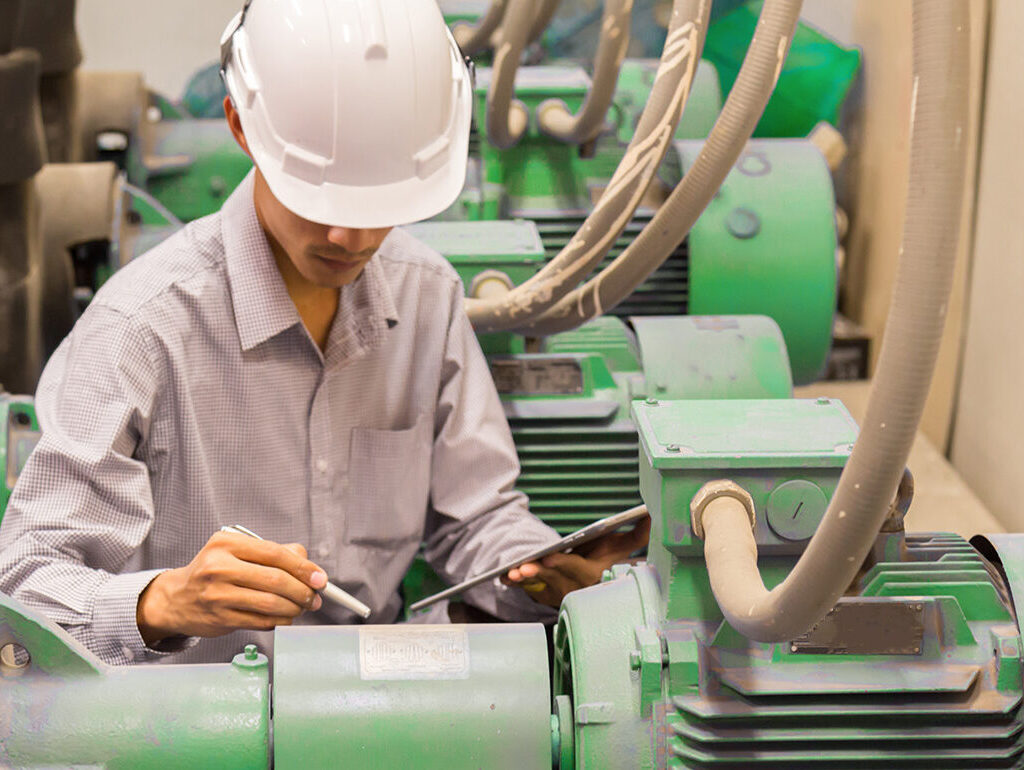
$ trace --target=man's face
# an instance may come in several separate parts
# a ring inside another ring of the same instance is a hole
[[[378,249],[392,228],[359,229],[327,226],[304,219],[287,208],[274,196],[258,168],[256,168],[254,202],[259,220],[271,241],[282,272],[293,268],[305,281],[322,288],[339,288],[356,280],[369,260]],[[229,97],[224,99],[224,106],[228,123],[238,143],[251,157],[238,115]],[[282,251],[290,264],[281,264],[282,255]]]
[[[262,175],[257,169],[255,189],[255,205],[261,223],[268,235],[287,256],[293,266],[306,281],[323,288],[339,288],[356,280],[367,263],[393,228],[359,229],[327,226],[309,221],[290,211],[274,197]]]

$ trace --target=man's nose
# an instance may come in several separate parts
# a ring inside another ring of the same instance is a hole
[[[378,239],[376,230],[338,227],[331,227],[328,231],[327,238],[330,243],[352,253],[358,253],[376,248]]]

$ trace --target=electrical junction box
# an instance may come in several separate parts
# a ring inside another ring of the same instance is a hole
[[[404,230],[437,251],[453,265],[463,282],[467,295],[472,295],[476,282],[485,277],[495,277],[504,282],[511,288],[523,283],[537,272],[546,261],[544,247],[535,223],[527,220],[495,220],[491,221],[432,221],[403,226]],[[523,337],[506,332],[477,335],[484,354],[493,355],[520,354],[526,352]]]
[[[840,401],[822,398],[814,400],[770,400],[636,401],[632,410],[640,438],[640,491],[652,514],[652,550],[662,547],[677,557],[702,557],[704,543],[695,536],[690,518],[690,501],[706,482],[729,478],[751,493],[756,509],[755,537],[760,554],[771,555],[800,553],[823,517],[858,434],[857,425]]]
[[[403,226],[404,230],[441,254],[453,264],[468,292],[477,276],[486,271],[499,271],[505,274],[513,286],[521,284],[537,272],[545,261],[545,251],[536,224],[527,220],[497,220],[493,221],[431,221]]]
[[[525,104],[531,116],[531,123],[526,136],[537,137],[541,135],[534,116],[536,107],[543,101],[553,98],[562,99],[574,114],[578,111],[592,86],[592,80],[580,66],[559,66],[519,66],[515,79],[515,97]],[[475,115],[478,127],[486,126],[486,97],[492,81],[493,69],[481,67],[477,71],[475,90],[476,94],[476,108]]]

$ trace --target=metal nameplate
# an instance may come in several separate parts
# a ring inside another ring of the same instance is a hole
[[[490,364],[491,373],[499,393],[506,395],[562,395],[579,394],[583,392],[583,378],[582,369],[578,361],[572,358],[552,358],[550,359],[491,359]]]
[[[842,655],[917,655],[921,653],[924,630],[924,609],[922,603],[913,601],[842,600],[807,633],[791,642],[790,650],[794,653]]]
[[[468,679],[470,672],[470,660],[468,634],[464,628],[429,628],[412,626],[360,628],[359,635],[360,678],[364,680],[425,680]]]

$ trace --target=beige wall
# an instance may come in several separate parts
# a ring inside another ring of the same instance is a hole
[[[846,313],[863,325],[874,337],[873,359],[877,360],[891,297],[905,209],[909,156],[909,112],[912,77],[911,66],[911,0],[858,0],[854,20],[854,38],[864,51],[863,104],[855,134],[850,137],[851,156],[848,162],[851,229],[847,244],[847,271],[841,306]],[[943,452],[948,445],[958,379],[976,167],[975,156],[971,154],[965,186],[965,203],[954,283],[943,342],[931,391],[922,421],[922,430]],[[967,146],[974,147],[977,141],[983,79],[988,0],[972,0],[971,118]]]
[[[1024,473],[1024,321],[1024,85],[1024,4],[1018,0],[994,0],[990,33],[990,49],[978,194],[978,207],[962,377],[953,440],[952,461],[979,496],[1010,530],[1024,531],[1024,508],[1017,499],[1017,482]]]
[[[76,20],[84,54],[83,66],[92,69],[105,69],[141,71],[150,87],[173,98],[181,97],[188,78],[200,67],[218,59],[219,38],[228,21],[243,5],[242,0],[175,0],[168,2],[161,0],[78,0]]]
[[[125,69],[143,72],[149,86],[173,98],[180,96],[189,77],[200,67],[217,59],[219,37],[227,22],[242,6],[242,0],[78,0],[77,25],[85,56],[84,66],[93,69]],[[853,10],[856,0],[805,0],[803,19],[846,44],[851,44]]]

